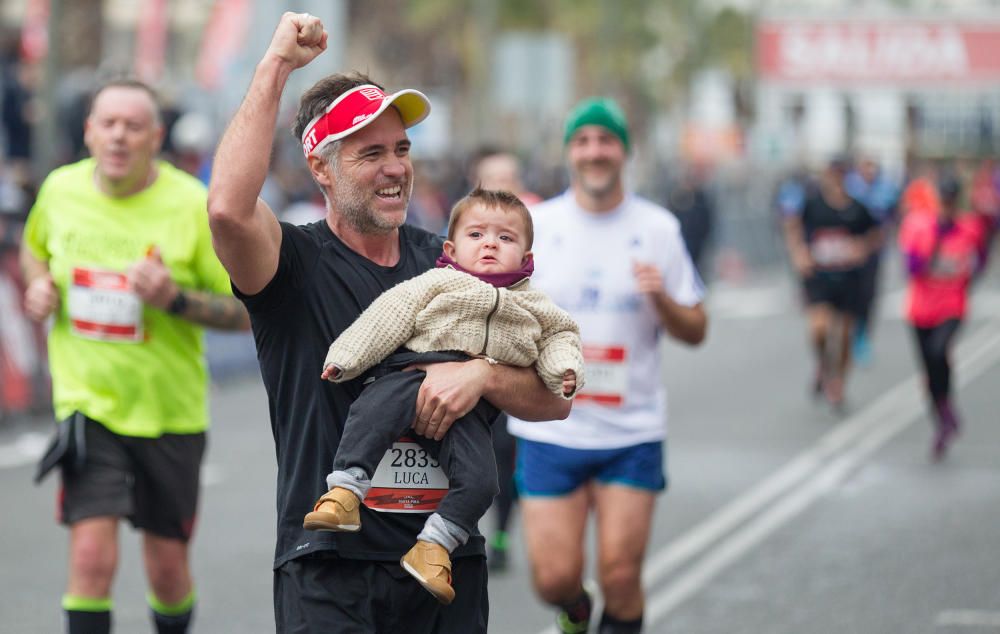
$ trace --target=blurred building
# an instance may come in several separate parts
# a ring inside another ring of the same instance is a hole
[[[815,165],[840,152],[872,154],[893,172],[900,173],[916,158],[995,155],[1000,147],[1000,11],[983,9],[968,11],[977,3],[961,2],[962,12],[949,10],[943,1],[934,12],[847,7],[810,13],[772,11],[761,16],[756,25],[756,47],[758,83],[754,151],[758,158]]]

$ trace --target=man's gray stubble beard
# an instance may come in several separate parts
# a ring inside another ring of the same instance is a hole
[[[406,191],[406,209],[400,222],[386,221],[369,209],[366,198],[350,179],[339,178],[339,173],[335,181],[337,185],[334,191],[334,206],[347,223],[360,233],[368,235],[384,235],[392,232],[405,222],[408,205],[412,191],[413,183],[411,178]]]

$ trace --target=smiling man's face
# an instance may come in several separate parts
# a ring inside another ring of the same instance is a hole
[[[394,108],[388,108],[373,122],[343,140],[338,158],[331,167],[331,187],[330,196],[333,207],[353,226],[362,233],[389,233],[404,223],[413,183],[413,169],[409,154],[410,143],[398,111]]]
[[[591,196],[600,198],[622,189],[622,173],[626,158],[626,151],[623,142],[609,130],[599,125],[584,125],[570,139],[567,148],[567,155],[573,183]]]

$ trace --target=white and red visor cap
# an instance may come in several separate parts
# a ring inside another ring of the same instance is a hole
[[[370,124],[389,107],[394,106],[400,114],[404,128],[408,128],[424,120],[430,114],[430,102],[424,94],[416,90],[406,89],[390,94],[386,94],[376,86],[368,84],[356,87],[344,93],[327,106],[324,112],[317,116],[306,126],[301,139],[306,158],[318,152],[327,144],[346,137]]]

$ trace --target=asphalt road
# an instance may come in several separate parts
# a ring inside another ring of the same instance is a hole
[[[874,338],[875,354],[871,367],[857,369],[848,385],[848,411],[839,417],[806,395],[811,371],[796,292],[783,272],[773,272],[740,284],[714,287],[708,303],[712,319],[709,341],[697,351],[668,345],[665,379],[671,391],[670,490],[660,498],[646,566],[647,632],[697,634],[738,633],[897,633],[974,634],[1000,630],[1000,275],[995,272],[981,283],[956,356],[959,403],[966,426],[948,460],[936,465],[927,460],[931,428],[915,374],[915,358],[910,334],[899,318],[901,295],[888,284]],[[273,632],[270,568],[274,534],[274,456],[263,391],[255,375],[217,388],[213,394],[213,428],[204,475],[205,491],[193,556],[199,599],[196,633]],[[0,429],[0,560],[0,633],[61,632],[59,601],[65,580],[66,531],[54,524],[55,479],[32,487],[33,462],[49,430],[46,422],[28,422]],[[491,633],[542,634],[554,617],[532,594],[519,535],[515,530],[510,571],[491,577]],[[150,632],[136,535],[123,525],[120,571],[114,591],[116,632]]]

